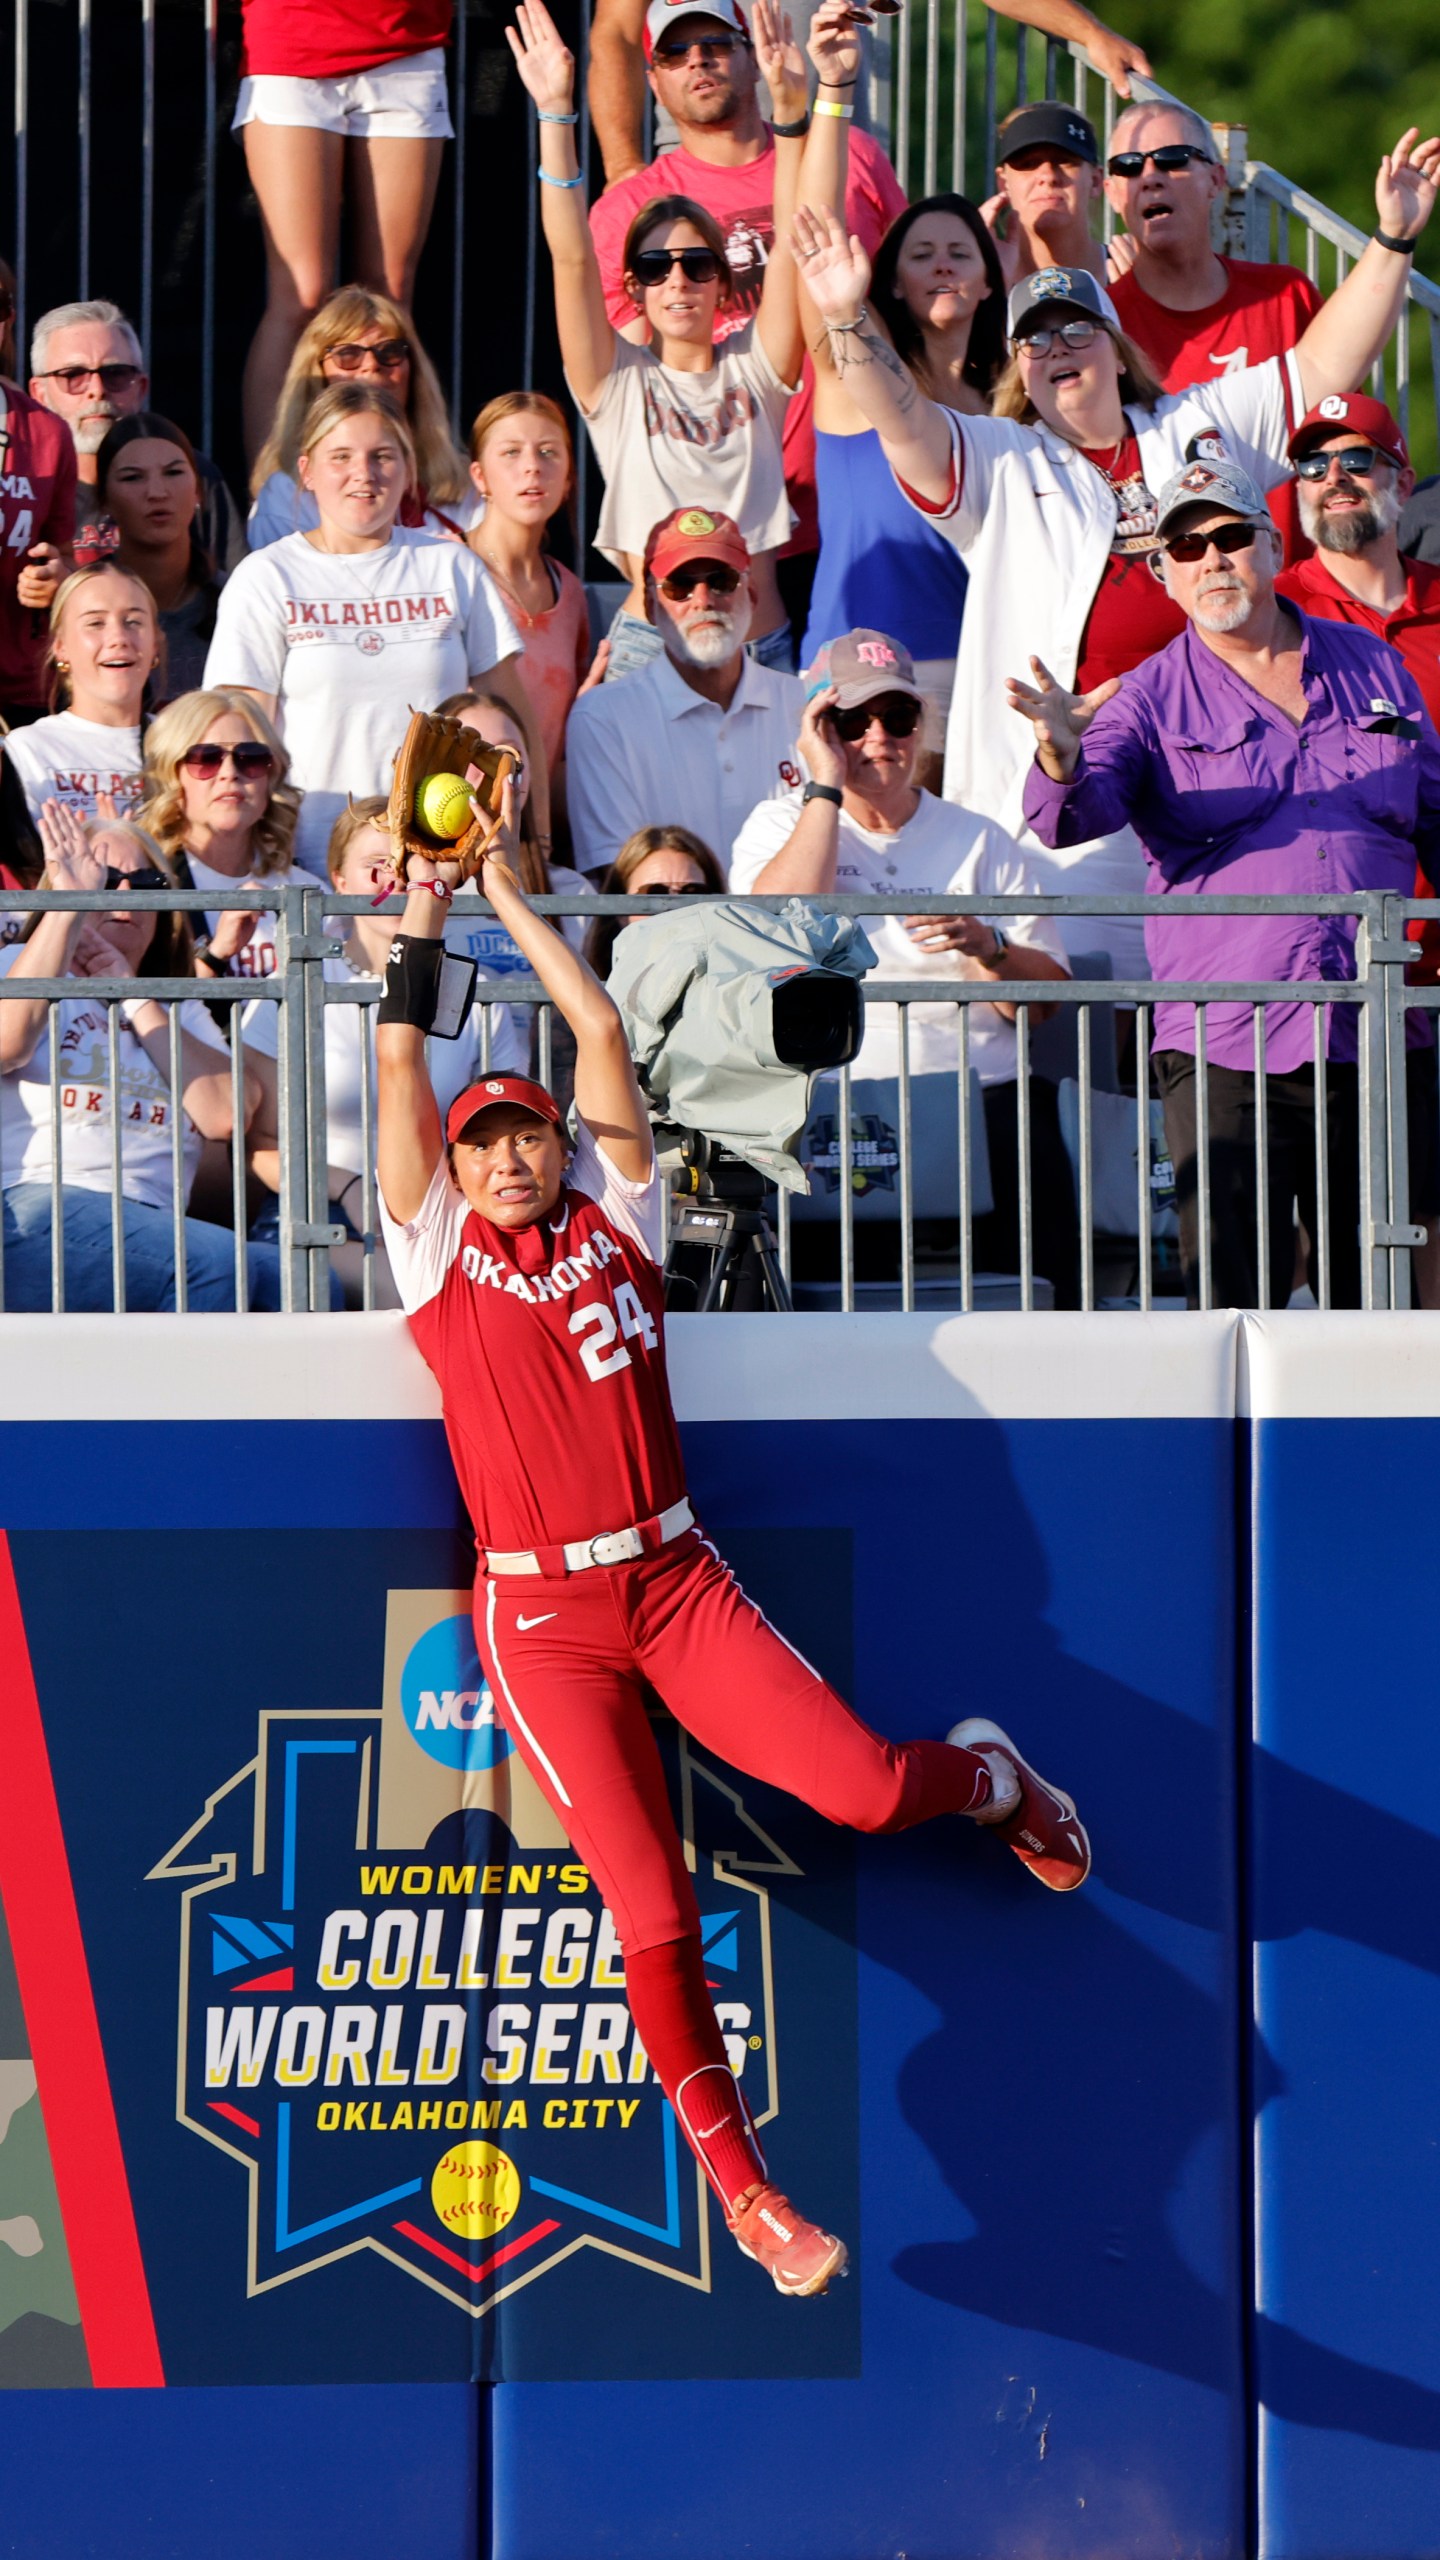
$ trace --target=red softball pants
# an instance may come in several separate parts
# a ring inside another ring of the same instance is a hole
[[[698,2158],[727,2206],[762,2173],[704,1980],[697,1903],[672,1814],[645,1702],[648,1686],[699,1744],[739,1770],[794,1794],[833,1822],[867,1832],[893,1832],[942,1813],[972,1813],[989,1799],[989,1775],[975,1755],[938,1741],[893,1744],[871,1730],[767,1620],[705,1539],[693,1530],[656,1556],[572,1576],[481,1577],[476,1592],[476,1632],[498,1715],[593,1877],[614,1919],[626,1959],[627,1992],[636,2029]]]

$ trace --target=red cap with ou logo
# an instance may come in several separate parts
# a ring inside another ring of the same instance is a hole
[[[1346,434],[1363,438],[1402,469],[1409,466],[1410,458],[1404,433],[1386,404],[1368,394],[1329,394],[1307,412],[1291,435],[1287,449],[1290,460],[1295,461],[1333,437]]]
[[[449,1143],[463,1143],[471,1138],[473,1126],[485,1112],[498,1105],[508,1103],[527,1110],[552,1125],[560,1125],[560,1106],[544,1087],[529,1078],[507,1075],[481,1079],[467,1088],[451,1104],[446,1120],[446,1138]]]

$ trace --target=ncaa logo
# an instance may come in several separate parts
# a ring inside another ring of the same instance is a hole
[[[428,1628],[411,1649],[400,1674],[401,1705],[408,1730],[421,1749],[442,1765],[459,1770],[487,1769],[508,1758],[513,1745],[495,1720],[493,1697],[481,1667],[469,1614],[456,1614]]]

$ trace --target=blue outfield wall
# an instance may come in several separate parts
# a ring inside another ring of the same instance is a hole
[[[941,1734],[963,1712],[995,1713],[1081,1800],[1097,1857],[1083,1896],[1052,1898],[969,1825],[859,1842],[659,1729],[698,1888],[715,2003],[780,2182],[853,2241],[853,2275],[820,2303],[782,2303],[730,2246],[631,2038],[607,1918],[493,1720],[468,1633],[466,1543],[429,1380],[394,1318],[0,1322],[0,2382],[0,2553],[8,2560],[285,2560],[302,2548],[421,2560],[975,2560],[1279,2553],[1333,2560],[1434,2548],[1440,2486],[1435,2290],[1434,1750],[1416,1607],[1402,1699],[1370,1667],[1404,1620],[1377,1567],[1414,1513],[1440,1397],[1440,1329],[1424,1321],[1191,1319],[692,1318],[671,1327],[673,1372],[698,1510],[768,1614],[889,1733]],[[1259,1581],[1253,1711],[1241,1632],[1254,1445]],[[1285,1360],[1334,1385],[1336,1339],[1356,1412],[1307,1407]]]

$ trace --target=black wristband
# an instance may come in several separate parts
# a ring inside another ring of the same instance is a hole
[[[809,780],[802,791],[802,806],[818,800],[832,804],[837,808],[843,808],[843,791],[815,780]]]
[[[1394,237],[1377,228],[1372,234],[1372,239],[1386,249],[1399,254],[1413,255],[1419,234],[1406,238]]]
[[[229,960],[216,955],[209,943],[205,942],[196,948],[196,960],[203,960],[207,969],[218,976],[228,976],[232,974]]]
[[[810,131],[811,117],[808,107],[803,117],[797,122],[785,124],[775,123],[770,130],[778,138],[802,138]]]
[[[378,1024],[402,1024],[428,1034],[434,1024],[445,945],[442,940],[397,933],[390,948],[376,1018]]]

